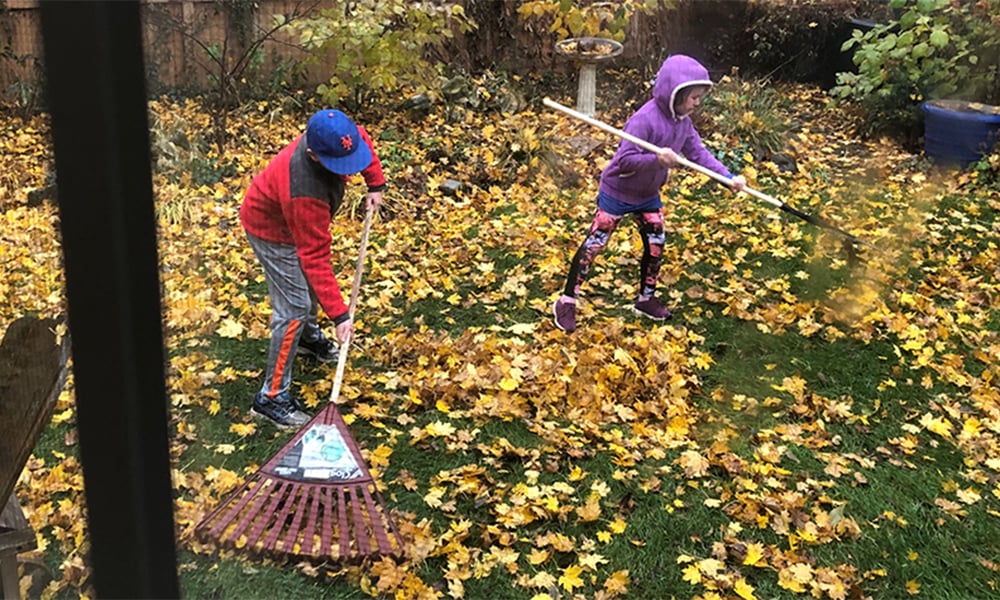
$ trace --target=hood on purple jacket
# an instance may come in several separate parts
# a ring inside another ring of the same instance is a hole
[[[682,55],[675,55],[666,59],[659,70],[655,80],[653,91],[653,98],[661,112],[675,119],[679,118],[675,111],[675,103],[678,92],[685,88],[693,86],[712,86],[707,69],[696,60],[688,56]]]
[[[704,146],[689,117],[676,115],[674,108],[677,94],[685,88],[698,85],[712,86],[707,69],[696,60],[686,55],[675,55],[666,59],[660,68],[654,85],[652,98],[636,111],[623,127],[624,131],[661,148],[670,148],[693,162],[731,178],[730,172]],[[639,205],[658,197],[660,188],[667,182],[669,170],[659,163],[655,154],[623,139],[615,155],[602,172],[599,190],[624,204]]]

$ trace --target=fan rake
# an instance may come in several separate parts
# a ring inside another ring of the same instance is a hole
[[[221,547],[234,548],[263,558],[304,560],[316,563],[330,561],[356,562],[366,558],[382,556],[403,557],[402,539],[387,509],[357,445],[337,407],[350,338],[341,347],[330,403],[319,412],[265,465],[202,520],[196,527],[196,535],[204,542],[216,541]],[[369,232],[374,209],[368,207],[352,289],[350,313],[353,318],[358,296]]]

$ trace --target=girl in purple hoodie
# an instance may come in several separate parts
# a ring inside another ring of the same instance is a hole
[[[664,61],[655,80],[652,97],[625,124],[624,131],[664,149],[655,154],[623,138],[615,155],[603,171],[600,180],[596,213],[586,238],[574,255],[564,291],[553,307],[555,325],[568,333],[576,328],[576,298],[593,262],[625,215],[633,214],[643,242],[643,252],[639,290],[633,309],[638,313],[654,320],[666,320],[672,313],[654,296],[664,246],[663,211],[659,190],[667,181],[670,169],[678,164],[678,152],[689,160],[731,179],[733,191],[740,191],[746,183],[742,176],[735,176],[706,149],[689,116],[712,86],[707,69],[694,59],[683,55],[674,55]]]

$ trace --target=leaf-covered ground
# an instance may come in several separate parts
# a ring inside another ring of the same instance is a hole
[[[407,559],[352,566],[260,563],[196,542],[193,527],[220,500],[280,449],[291,435],[250,419],[248,409],[265,361],[268,309],[263,279],[237,221],[238,200],[255,172],[300,130],[303,119],[265,101],[245,108],[234,122],[232,147],[220,156],[202,144],[210,119],[196,101],[151,103],[169,392],[180,574],[186,595],[223,597],[570,598],[983,598],[995,595],[1000,559],[1000,429],[997,211],[1000,197],[968,176],[935,170],[886,141],[862,142],[816,89],[789,88],[793,171],[756,158],[703,124],[704,138],[732,164],[743,164],[753,186],[837,224],[877,246],[853,255],[838,238],[744,195],[734,196],[696,174],[676,172],[664,194],[669,239],[660,284],[677,316],[663,325],[642,321],[629,311],[642,245],[629,225],[619,229],[584,288],[579,329],[569,336],[553,328],[549,311],[593,208],[597,176],[616,145],[607,135],[553,112],[528,110],[507,116],[441,108],[422,119],[395,112],[360,119],[373,133],[393,188],[372,233],[342,406],[406,542]],[[50,203],[26,201],[50,179],[46,118],[24,122],[8,117],[2,123],[0,326],[26,313],[58,314],[63,305],[57,213]],[[26,591],[47,596],[89,595],[86,530],[71,381],[17,488],[54,579],[22,578]],[[361,185],[333,227],[335,265],[343,282],[351,281],[359,242]],[[298,361],[297,390],[312,406],[323,406],[330,392],[334,367]],[[625,102],[597,116],[614,125],[625,123]],[[456,196],[441,190],[449,178],[466,184]]]

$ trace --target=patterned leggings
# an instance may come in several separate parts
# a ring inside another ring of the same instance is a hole
[[[577,297],[582,283],[586,279],[594,260],[607,244],[612,234],[625,215],[614,215],[598,208],[587,237],[574,255],[564,291],[566,296]],[[635,222],[642,238],[644,248],[640,271],[640,296],[653,296],[657,283],[665,241],[662,209],[652,212],[640,212],[632,213],[635,217]]]

